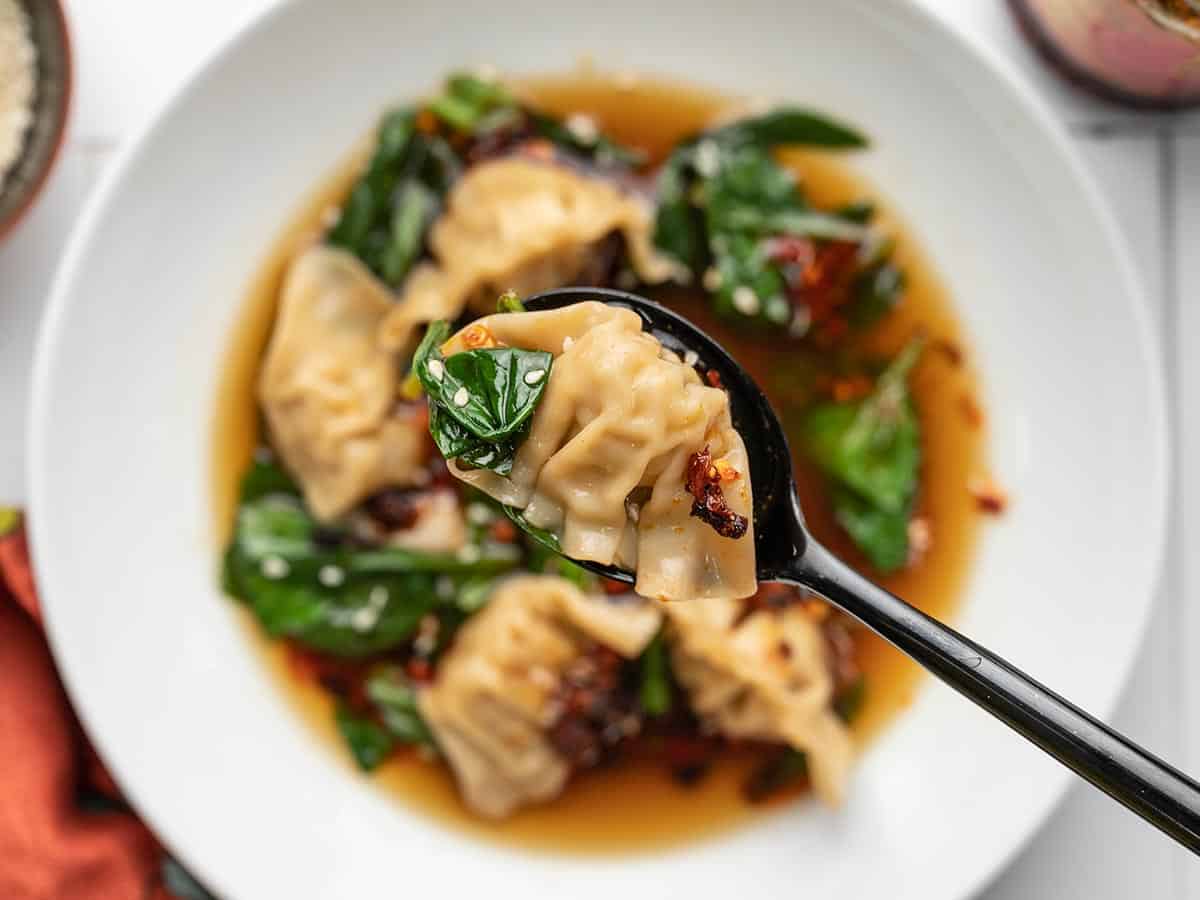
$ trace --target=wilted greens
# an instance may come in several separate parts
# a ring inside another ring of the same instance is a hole
[[[863,203],[829,213],[809,206],[792,172],[775,161],[774,148],[790,145],[845,149],[865,147],[868,141],[854,129],[816,113],[787,106],[761,116],[747,118],[680,143],[659,173],[655,241],[658,247],[684,265],[708,290],[718,311],[728,316],[792,329],[799,320],[807,330],[813,310],[806,292],[835,290],[854,295],[852,315],[857,325],[872,318],[875,310],[895,302],[904,284],[898,281],[872,277],[867,270],[879,269],[884,261],[873,259],[856,274],[842,272],[856,267],[854,258],[840,253],[837,266],[824,265],[818,271],[825,283],[814,284],[814,264],[827,243],[835,242],[861,248],[880,243],[870,228],[874,207]]]
[[[815,406],[804,419],[803,434],[807,451],[830,480],[835,517],[876,568],[888,573],[904,566],[908,558],[908,527],[919,479],[920,451],[919,423],[910,396],[907,379],[920,354],[924,342],[914,338],[879,376],[871,393],[862,399],[844,403],[827,402]]]
[[[510,473],[516,449],[527,430],[529,420],[544,392],[549,379],[553,358],[548,352],[506,347],[471,349],[443,357],[440,347],[450,335],[450,325],[445,322],[433,322],[414,355],[413,368],[428,397],[430,412],[430,429],[439,450],[446,459],[457,459],[476,467],[489,469],[503,475]]]
[[[411,636],[423,616],[478,580],[511,570],[521,562],[521,553],[515,546],[481,540],[472,545],[479,552],[470,554],[428,553],[392,547],[357,547],[343,528],[318,526],[297,496],[284,487],[291,483],[277,465],[257,461],[245,478],[232,541],[224,557],[224,585],[227,592],[246,603],[270,635],[289,638],[308,648],[341,657],[363,657],[397,646]],[[438,592],[439,580],[452,589]]]

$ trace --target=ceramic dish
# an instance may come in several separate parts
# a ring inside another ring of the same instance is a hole
[[[954,295],[986,383],[993,467],[1014,498],[1009,513],[987,530],[958,625],[1096,714],[1109,713],[1136,652],[1148,613],[1163,544],[1167,464],[1160,358],[1124,247],[1059,128],[1000,64],[910,3],[743,3],[704,10],[674,2],[573,7],[518,0],[503,9],[469,3],[307,2],[280,7],[243,31],[205,66],[126,152],[81,223],[61,270],[38,350],[30,449],[33,535],[49,633],[75,707],[131,800],[184,862],[224,898],[376,896],[382,891],[598,897],[659,891],[696,897],[724,897],[752,882],[765,895],[963,899],[987,881],[1037,828],[1068,784],[1067,773],[951,692],[927,681],[911,706],[862,756],[846,806],[835,813],[806,802],[718,838],[659,853],[605,859],[526,853],[446,829],[375,790],[312,737],[268,676],[213,577],[220,546],[212,530],[211,427],[222,360],[248,284],[282,225],[390,101],[422,92],[454,66],[488,62],[510,71],[562,71],[588,53],[609,65],[679,76],[735,92],[811,103],[863,126],[876,142],[855,164],[910,222]]]

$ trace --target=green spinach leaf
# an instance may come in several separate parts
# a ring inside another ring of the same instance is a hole
[[[385,665],[373,670],[365,682],[365,693],[375,708],[383,725],[394,739],[401,743],[434,746],[433,736],[420,714],[417,704],[415,691],[399,666]]]
[[[437,591],[440,579],[450,578],[451,597],[467,580],[492,577],[515,568],[522,559],[519,547],[478,538],[457,554],[429,553],[390,547],[359,549],[344,541],[338,529],[318,528],[298,497],[279,492],[246,499],[239,507],[234,536],[226,552],[222,571],[225,590],[247,604],[270,635],[287,637],[313,649],[344,657],[359,657],[389,649],[410,638],[421,618],[442,602]]]
[[[918,484],[920,457],[919,423],[909,395],[907,379],[920,354],[923,342],[916,338],[908,344],[879,377],[872,392],[863,399],[846,403],[821,403],[810,410],[803,422],[804,440],[807,451],[833,484],[834,515],[872,562],[883,571],[891,571],[904,566],[908,548],[907,527]]]
[[[640,659],[640,675],[639,698],[642,710],[649,716],[662,716],[670,710],[672,702],[671,677],[666,645],[661,630],[647,646]]]
[[[466,350],[445,358],[439,348],[449,335],[449,323],[435,322],[430,325],[414,356],[413,368],[429,398],[431,433],[440,451],[449,459],[459,458],[470,464],[506,474],[510,471],[517,444],[523,439],[529,420],[541,399],[549,379],[553,358],[551,353],[507,347]]]
[[[867,147],[869,143],[866,137],[856,130],[823,114],[800,108],[783,106],[761,115],[738,120],[715,131],[712,135],[717,139],[733,143],[744,143],[767,147],[786,145],[802,145],[829,148],[859,149]]]
[[[335,721],[337,728],[350,750],[359,768],[365,772],[373,771],[388,757],[395,748],[396,740],[387,730],[370,718],[356,712],[344,701],[339,701],[335,708]]]

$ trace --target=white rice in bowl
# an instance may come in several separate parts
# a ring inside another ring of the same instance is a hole
[[[16,0],[0,0],[0,188],[2,190],[6,176],[19,157],[23,146],[26,132],[32,120],[36,85],[36,50],[30,37],[29,22],[21,3]]]

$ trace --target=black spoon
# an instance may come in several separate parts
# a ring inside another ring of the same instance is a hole
[[[767,398],[743,369],[716,341],[674,312],[642,297],[618,291],[594,288],[568,288],[543,293],[524,301],[528,311],[547,310],[590,300],[630,309],[642,317],[644,330],[681,355],[690,349],[699,356],[698,368],[715,369],[728,393],[734,427],[742,435],[749,457],[754,498],[754,517],[758,580],[790,583],[812,590],[866,625],[938,677],[1106,793],[1192,851],[1200,855],[1200,785],[981,646],[862,577],[814,540],[807,530],[797,494],[786,436]],[[582,560],[573,561],[598,574],[632,584],[631,572]]]

